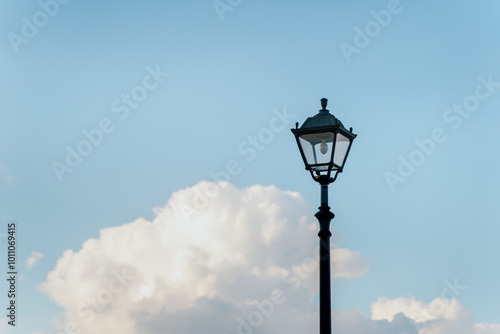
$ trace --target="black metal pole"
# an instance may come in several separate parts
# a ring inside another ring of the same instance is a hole
[[[319,183],[321,184],[321,205],[318,212],[315,215],[320,223],[320,230],[318,234],[319,238],[320,254],[320,265],[319,276],[320,290],[319,294],[320,304],[320,334],[331,334],[332,325],[331,324],[331,294],[330,271],[330,239],[331,235],[330,228],[330,223],[334,216],[328,205],[328,187],[329,181]]]

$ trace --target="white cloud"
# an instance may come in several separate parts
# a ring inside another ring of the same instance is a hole
[[[239,317],[243,319],[255,310],[258,303],[268,298],[273,290],[294,291],[284,298],[302,298],[300,305],[275,305],[277,309],[304,309],[317,291],[317,236],[318,224],[313,215],[314,211],[299,193],[280,190],[273,186],[265,187],[257,185],[242,190],[226,183],[201,182],[193,187],[177,191],[164,207],[154,209],[156,216],[152,222],[142,219],[120,226],[101,230],[99,239],[88,239],[79,251],[66,250],[40,289],[65,309],[66,318],[82,329],[82,333],[146,333],[165,332],[164,328],[178,329],[187,326],[194,331],[207,326],[202,323],[193,323],[191,316],[220,319],[212,325],[223,333],[237,327]],[[333,268],[338,268],[334,277],[358,277],[368,270],[368,261],[358,253],[340,248],[333,251]],[[271,320],[265,322],[271,326]]]
[[[389,320],[385,319],[374,319],[367,316],[360,311],[355,309],[351,310],[344,310],[334,311],[332,316],[333,332],[335,334],[345,333],[362,334],[419,334],[411,320],[401,313],[396,314],[393,319]]]
[[[344,277],[349,278],[358,278],[364,275],[368,271],[369,267],[369,261],[365,258],[358,252],[354,252],[348,249],[344,248],[337,248],[333,250],[332,255],[334,262],[331,269],[333,277],[336,278]]]
[[[30,254],[32,255],[26,260],[26,264],[28,268],[32,268],[38,261],[44,257],[44,255],[43,254],[39,252],[34,251]]]
[[[461,334],[500,334],[500,325],[484,324],[474,324],[474,319],[471,311],[465,308],[465,306],[455,299],[449,299],[438,297],[428,303],[415,300],[413,297],[407,298],[402,297],[390,300],[385,298],[379,298],[375,303],[371,305],[372,313],[372,319],[381,319],[390,320],[399,314],[402,314],[413,321],[420,334],[444,334],[448,333]]]
[[[336,325],[336,333],[410,334],[500,334],[500,325],[482,324],[474,324],[472,312],[456,299],[436,298],[428,303],[416,300],[412,297],[407,298],[403,297],[394,299],[380,298],[371,305],[371,317],[364,315],[361,311],[353,310],[334,311],[332,320]]]
[[[429,303],[425,303],[421,301],[417,301],[413,297],[407,298],[402,297],[394,299],[380,298],[371,306],[372,314],[372,319],[384,319],[391,320],[395,314],[402,312],[407,316],[417,322],[422,322],[430,320],[443,319],[452,319],[463,310],[463,306],[455,299],[451,300],[444,298],[437,298]]]
[[[475,325],[475,329],[474,334],[500,334],[500,324],[489,324],[479,323]]]
[[[130,223],[101,230],[99,238],[87,240],[79,251],[67,250],[39,288],[64,309],[66,320],[61,322],[61,328],[95,334],[115,332],[126,334],[182,333],[187,334],[203,332],[226,334],[286,332],[292,334],[317,331],[318,313],[314,298],[318,290],[317,231],[319,226],[312,215],[314,211],[299,193],[280,190],[273,186],[265,187],[256,185],[245,189],[238,189],[227,183],[201,182],[193,187],[177,191],[164,207],[154,208],[155,218],[151,221],[140,218]],[[334,333],[413,334],[432,334],[439,333],[498,334],[489,325],[477,324],[475,333],[472,315],[456,300],[438,299],[428,304],[411,299],[402,298],[390,300],[381,298],[372,305],[372,317],[365,315],[359,310],[333,311]],[[368,260],[358,253],[344,248],[335,248],[332,254],[332,278],[353,278],[362,276],[369,268]],[[435,303],[441,303],[445,306],[440,314],[428,313],[439,305]]]

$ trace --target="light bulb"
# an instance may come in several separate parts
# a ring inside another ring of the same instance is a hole
[[[326,154],[328,151],[328,145],[326,144],[326,140],[323,139],[321,144],[320,145],[320,151],[322,154]]]

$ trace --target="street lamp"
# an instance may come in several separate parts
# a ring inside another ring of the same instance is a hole
[[[334,216],[328,205],[328,184],[334,182],[338,175],[342,171],[353,140],[356,136],[351,129],[347,130],[339,120],[326,109],[328,99],[324,98],[320,100],[322,108],[315,116],[307,118],[301,127],[296,122],[296,128],[291,130],[295,136],[305,167],[311,174],[312,178],[321,185],[321,204],[318,211],[315,215],[319,221],[320,229],[318,235],[320,239],[320,271],[319,275],[320,285],[320,334],[331,334],[331,312],[330,267],[330,223]]]

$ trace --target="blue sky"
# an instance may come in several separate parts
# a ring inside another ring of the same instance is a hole
[[[232,171],[228,180],[244,196],[246,188],[256,185],[300,193],[305,202],[300,213],[314,223],[313,215],[319,203],[319,188],[304,169],[290,128],[318,112],[321,97],[329,98],[328,109],[357,134],[343,174],[330,187],[330,204],[336,215],[333,224],[339,245],[369,260],[369,268],[356,278],[340,277],[333,282],[333,307],[338,310],[359,309],[369,318],[376,300],[383,297],[393,300],[404,297],[429,304],[454,282],[467,287],[458,294],[446,293],[474,315],[473,323],[500,324],[498,224],[500,189],[498,144],[500,115],[500,39],[500,4],[492,0],[476,3],[468,1],[350,1],[274,2],[237,0],[174,2],[94,1],[62,3],[44,0],[15,3],[1,0],[0,79],[0,183],[2,234],[11,220],[18,223],[19,306],[17,327],[4,326],[9,333],[56,333],[55,321],[71,317],[69,300],[56,305],[57,291],[42,292],[41,284],[46,281],[67,249],[79,253],[83,243],[92,238],[104,243],[100,231],[144,219],[152,222],[157,216],[152,209],[162,207],[170,200],[178,206],[182,189],[195,194],[200,181],[213,181],[221,171]],[[84,132],[95,134],[96,144],[79,148],[89,153],[72,167],[66,165],[67,154],[86,139]],[[245,308],[229,297],[213,292],[208,298],[219,298],[245,314]],[[288,198],[264,192],[271,202],[286,205]],[[34,251],[44,255],[29,269],[25,262]],[[59,175],[53,168],[56,162],[72,170]],[[203,220],[209,227],[213,217],[202,211]],[[475,329],[475,333],[499,333],[499,326],[488,332]],[[227,316],[232,311],[224,310],[214,316]]]

